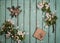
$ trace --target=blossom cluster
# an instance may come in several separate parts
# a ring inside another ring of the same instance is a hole
[[[50,9],[50,3],[44,2],[40,3],[39,2],[37,6],[39,9],[40,7],[42,11],[45,12],[51,12]]]
[[[46,25],[51,26],[49,25],[54,25],[56,23],[57,17],[55,13],[49,14],[50,13],[46,13],[46,15],[44,19],[44,20],[46,23]]]
[[[15,17],[13,16],[17,17],[19,14],[19,12],[20,14],[22,10],[18,8],[20,8],[20,6],[14,7],[15,6],[10,7],[12,8],[8,7],[8,11],[9,10],[11,14],[10,13],[11,17]]]
[[[44,12],[45,12],[44,20],[45,22],[48,26],[53,25],[56,23],[57,18],[56,13],[52,13],[50,7],[50,3],[44,2],[40,3],[38,3],[37,7],[39,8]]]
[[[17,41],[20,40],[22,41],[23,40],[25,36],[25,32],[21,31],[20,31],[17,29],[16,28],[13,21],[11,20],[7,20],[4,24],[3,22],[2,28],[0,30],[0,35],[1,35],[5,34],[6,36],[6,38],[12,37],[11,38]]]

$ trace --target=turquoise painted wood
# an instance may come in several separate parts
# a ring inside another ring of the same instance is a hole
[[[11,19],[10,14],[9,16],[10,13],[7,9],[7,7],[15,6],[16,8],[17,4],[20,6],[21,6],[22,11],[18,17],[18,21],[17,18],[14,18],[12,19],[17,27],[17,25],[19,26],[19,30],[25,31],[26,33],[25,40],[20,43],[55,43],[55,33],[52,33],[52,27],[46,28],[44,28],[44,23],[43,23],[42,19],[42,15],[44,15],[44,13],[40,10],[42,9],[38,10],[38,8],[36,11],[36,3],[40,2],[38,1],[42,2],[42,0],[0,0],[0,28],[3,22],[5,22],[5,18],[6,20]],[[51,7],[50,7],[52,12],[55,11],[55,1],[56,1],[56,14],[58,17],[56,28],[56,43],[60,43],[60,16],[59,18],[60,14],[60,0],[46,0],[48,2],[49,2]],[[47,34],[46,35],[44,39],[44,40],[41,41],[34,38],[33,35],[34,31],[35,31],[37,25],[40,28],[43,28],[43,30],[45,30]],[[0,41],[2,41],[2,43],[5,43],[4,35],[3,35],[1,36],[0,37]],[[11,38],[7,39],[5,40],[7,40],[6,43],[11,43]],[[12,40],[12,43],[16,43],[16,42]],[[36,22],[37,24],[36,26]],[[49,28],[49,32],[48,30]],[[37,17],[37,18],[36,19],[36,17]],[[17,23],[18,23],[19,24],[17,24]],[[49,33],[50,34],[48,34],[48,33]],[[49,35],[49,38],[48,36]]]

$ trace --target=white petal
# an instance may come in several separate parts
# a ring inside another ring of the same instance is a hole
[[[17,35],[18,33],[18,35],[22,35],[22,31],[18,31]]]
[[[17,26],[17,30],[19,27],[20,26]]]
[[[46,7],[47,10],[49,7]]]
[[[51,18],[49,18],[49,21],[51,21]]]
[[[29,32],[27,32],[26,35],[29,35]]]
[[[10,19],[7,20],[7,21],[12,23],[13,25],[14,23],[14,21]]]
[[[12,20],[10,19],[7,20],[8,22]]]
[[[46,13],[46,17],[49,18],[49,13]]]
[[[26,32],[22,33],[25,34],[25,33]]]
[[[10,9],[10,11],[13,11],[13,9]]]
[[[18,43],[21,43],[21,40],[18,40]]]
[[[37,5],[38,8],[40,8],[40,5]]]
[[[23,33],[22,36],[23,37],[24,37]]]
[[[8,34],[11,34],[9,31]]]
[[[45,28],[48,28],[48,25],[46,25]]]
[[[13,35],[12,37],[14,37]]]
[[[42,8],[43,6],[42,2],[41,4],[40,2],[37,6],[38,8]]]

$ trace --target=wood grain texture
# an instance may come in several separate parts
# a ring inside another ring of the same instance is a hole
[[[42,14],[44,15],[44,13],[42,13],[41,9],[38,10],[38,9],[36,9],[36,5],[37,5],[37,3],[40,1],[40,2],[42,2],[42,0],[0,0],[0,28],[3,22],[5,22],[5,20],[11,19],[10,15],[9,14],[11,13],[7,10],[7,7],[15,6],[16,7],[17,5],[21,6],[22,12],[19,14],[18,18],[14,18],[12,19],[14,22],[16,26],[18,25],[19,26],[19,30],[24,30],[27,34],[26,33],[25,40],[20,43],[55,43],[56,40],[56,43],[60,43],[60,34],[59,33],[60,33],[60,0],[46,0],[47,2],[50,2],[51,7],[50,7],[52,11],[55,11],[56,10],[56,14],[58,16],[58,19],[56,25],[57,27],[56,27],[56,32],[55,33],[52,33],[52,27],[49,27],[49,33],[48,33],[48,29],[44,28],[44,24],[42,19]],[[43,28],[43,30],[45,30],[47,34],[46,34],[46,37],[44,38],[44,40],[40,41],[40,40],[38,40],[33,37],[33,34],[37,26],[38,26],[39,28]],[[4,36],[0,36],[0,40],[3,41],[2,43],[6,42],[3,40],[4,39]],[[6,43],[11,43],[11,39],[7,39],[7,42]],[[14,43],[14,41],[12,40],[12,43]],[[17,2],[17,1],[19,1]],[[48,35],[48,34],[50,34]],[[49,42],[48,41],[49,40]],[[2,40],[1,39],[2,39]]]

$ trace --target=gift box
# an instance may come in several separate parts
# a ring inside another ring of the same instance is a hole
[[[41,40],[43,40],[46,34],[47,33],[43,30],[39,28],[37,28],[34,33],[33,35],[36,39]]]

